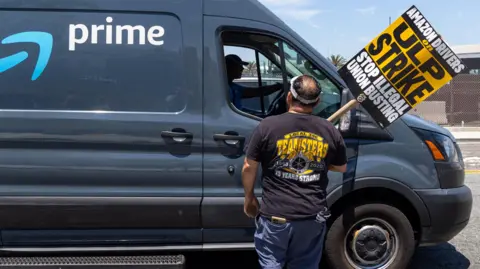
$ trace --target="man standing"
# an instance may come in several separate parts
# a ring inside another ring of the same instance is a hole
[[[233,104],[237,109],[242,110],[243,108],[241,100],[244,98],[249,98],[258,97],[262,96],[262,91],[264,96],[267,96],[273,93],[283,89],[283,84],[276,84],[268,86],[254,87],[244,87],[238,84],[233,82],[233,80],[241,78],[244,69],[244,65],[248,65],[248,62],[242,61],[240,57],[234,54],[230,54],[225,57],[227,71],[227,75],[230,93],[230,98]]]
[[[326,220],[329,216],[326,200],[327,174],[329,170],[345,173],[347,160],[345,144],[339,131],[328,121],[311,114],[313,109],[318,103],[321,90],[315,79],[307,75],[292,78],[290,90],[287,96],[289,111],[283,114],[266,118],[255,129],[245,150],[246,154],[242,175],[245,194],[244,210],[248,217],[255,218],[256,229],[255,236],[255,246],[262,268],[280,269],[287,265],[289,269],[317,269],[321,259],[326,229]],[[261,209],[254,193],[254,185],[259,164],[262,166],[263,193],[262,199],[263,203]]]

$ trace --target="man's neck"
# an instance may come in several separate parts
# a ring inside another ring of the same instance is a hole
[[[292,106],[294,107],[291,107],[288,111],[289,113],[300,114],[312,114],[312,109],[307,109],[300,107]]]

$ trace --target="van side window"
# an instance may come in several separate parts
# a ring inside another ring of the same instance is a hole
[[[243,66],[243,70],[241,78],[234,79],[233,82],[244,87],[252,88],[256,88],[260,86],[269,86],[278,83],[282,83],[282,74],[280,69],[279,69],[261,53],[250,48],[235,46],[224,46],[224,56],[231,55],[237,55],[244,61],[249,64]],[[271,104],[276,94],[275,92],[271,94],[256,98],[246,98],[242,100],[242,109],[256,115],[262,114],[262,102],[266,108]],[[256,53],[258,53],[258,64],[257,62]],[[257,75],[259,74],[258,69],[260,69],[260,77]]]
[[[255,51],[249,48],[242,47],[236,46],[225,46],[224,51],[224,56],[232,54],[239,55],[243,61],[248,62],[248,64],[243,66],[243,70],[240,78],[232,80],[233,82],[244,87],[259,87],[259,82],[257,78],[257,65],[255,55]],[[259,98],[247,98],[242,100],[242,107],[248,110],[261,112],[261,104]]]
[[[326,75],[303,55],[284,41],[271,36],[245,32],[229,32],[222,32],[222,38],[224,49],[225,65],[227,69],[228,91],[230,101],[239,110],[262,118],[283,113],[287,110],[283,84],[287,85],[288,90],[290,79],[301,74],[307,74],[313,76],[322,88],[321,102],[314,109],[314,114],[323,118],[327,118],[339,109],[341,105],[341,89],[334,84]],[[249,94],[242,95],[240,91],[249,91]],[[234,95],[241,95],[242,99]],[[286,69],[281,69],[283,64]]]
[[[182,32],[180,21],[175,17],[170,15],[116,14],[113,19],[127,25],[140,25],[130,32],[125,29],[118,33],[111,44],[105,42],[105,32],[98,32],[98,42],[86,42],[74,44],[74,49],[69,49],[68,32],[63,28],[54,28],[49,12],[37,12],[35,21],[38,21],[37,28],[47,30],[54,38],[54,44],[51,56],[42,74],[35,80],[31,79],[38,48],[24,43],[2,45],[2,55],[12,55],[24,50],[31,55],[25,62],[0,74],[0,109],[25,110],[46,110],[91,111],[100,110],[122,112],[152,112],[175,113],[183,110],[186,105],[188,89],[185,88],[185,63],[182,53]],[[72,22],[73,17],[58,13],[54,20],[63,26],[76,21],[92,21],[101,23],[108,15],[104,14],[78,13]],[[149,41],[143,42],[144,35],[153,27],[159,28],[158,24],[168,30],[167,39],[162,45],[152,45]],[[24,31],[24,25],[9,24],[9,26],[0,28],[0,38],[8,37],[12,33]],[[17,16],[21,16],[22,12],[13,12]],[[77,31],[78,38],[82,31]]]

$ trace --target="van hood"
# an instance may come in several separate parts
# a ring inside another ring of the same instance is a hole
[[[450,131],[445,128],[444,128],[433,122],[423,119],[418,116],[410,114],[406,114],[401,117],[401,119],[408,127],[423,129],[439,133],[445,135],[449,137],[455,142],[455,138]]]

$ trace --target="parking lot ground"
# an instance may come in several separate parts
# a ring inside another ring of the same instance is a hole
[[[480,172],[480,141],[459,141],[458,143],[462,153],[465,165],[465,169],[469,172],[478,173]]]
[[[436,246],[419,248],[414,255],[410,268],[413,269],[480,269],[480,173],[471,173],[466,176],[466,183],[472,190],[474,197],[474,203],[470,221],[468,225],[462,232],[449,242]],[[257,258],[254,251],[243,251],[241,252],[207,252],[190,254],[186,256],[187,266],[188,269],[207,268],[212,269],[216,268],[247,269],[253,269],[260,268],[257,264]]]

